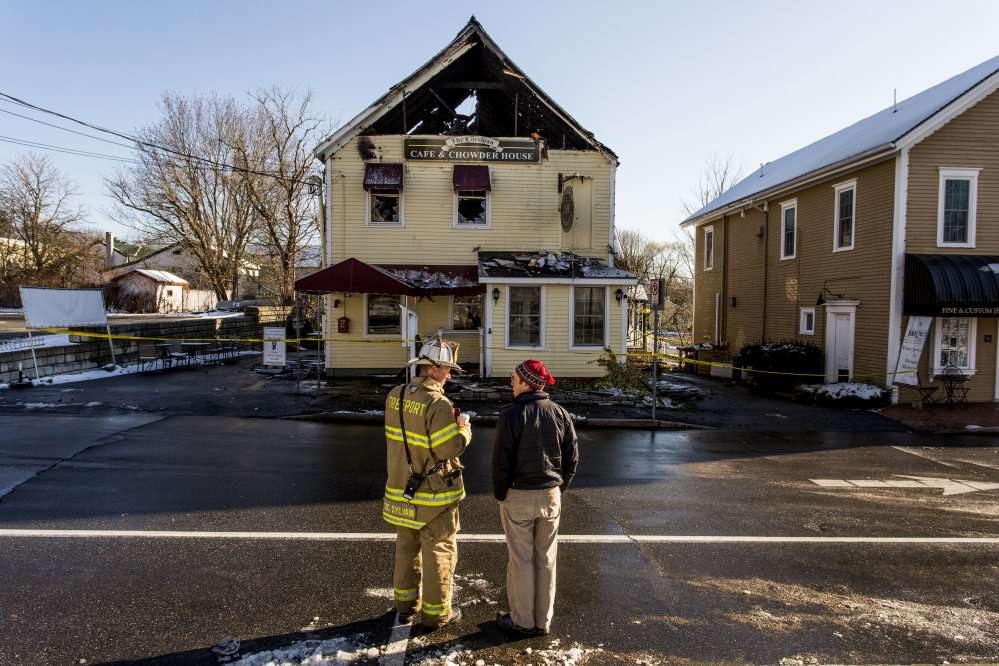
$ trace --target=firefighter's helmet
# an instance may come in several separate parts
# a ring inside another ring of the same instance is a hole
[[[431,365],[437,367],[447,367],[459,372],[461,372],[460,366],[455,362],[457,354],[458,345],[455,342],[453,345],[438,339],[429,341],[423,345],[420,353],[418,357],[410,361],[407,365]]]

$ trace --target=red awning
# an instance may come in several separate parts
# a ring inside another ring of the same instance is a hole
[[[294,287],[298,291],[313,293],[368,293],[402,295],[421,297],[440,295],[465,295],[485,292],[485,284],[478,284],[478,267],[461,265],[394,265],[378,266],[365,263],[353,257],[337,264],[297,280]]]
[[[456,191],[461,190],[465,191],[472,190],[491,190],[490,174],[488,165],[468,165],[458,164],[453,166],[453,184]]]
[[[370,162],[365,165],[365,173],[363,184],[363,189],[403,189],[403,165],[398,163],[372,163]]]

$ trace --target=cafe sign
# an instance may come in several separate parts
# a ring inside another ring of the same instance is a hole
[[[541,154],[540,145],[532,140],[506,140],[475,136],[407,138],[405,142],[405,159],[412,161],[517,163],[539,163]]]

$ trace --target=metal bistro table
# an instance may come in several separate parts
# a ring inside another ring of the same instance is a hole
[[[192,360],[196,365],[205,358],[205,355],[212,343],[208,342],[182,342],[181,345],[190,355]]]
[[[953,366],[949,366],[937,377],[943,385],[944,390],[944,394],[941,401],[952,406],[957,402],[968,406],[967,395],[967,389],[964,384],[970,379],[961,370]]]

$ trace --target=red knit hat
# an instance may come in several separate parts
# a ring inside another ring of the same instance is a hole
[[[517,366],[516,373],[521,379],[524,382],[538,391],[547,385],[555,384],[555,379],[548,372],[545,366],[539,361],[531,359],[524,362]]]

